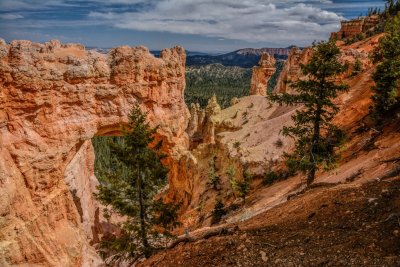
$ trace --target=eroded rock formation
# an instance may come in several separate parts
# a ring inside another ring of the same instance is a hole
[[[302,49],[296,47],[291,50],[288,58],[285,63],[282,71],[280,75],[276,86],[273,92],[280,93],[295,93],[294,89],[292,88],[291,83],[298,81],[300,79],[306,79],[301,69],[301,65],[306,64],[312,56],[313,52],[313,48],[309,47],[302,50]],[[371,67],[372,63],[369,57],[370,48],[358,47],[358,42],[349,46],[344,46],[342,42],[342,46],[339,45],[341,52],[339,56],[339,61],[348,66],[346,71],[338,77],[339,80],[354,75],[354,67],[357,61],[359,61],[361,69],[364,70]],[[376,44],[375,37],[368,42]]]
[[[93,174],[94,155],[90,140],[94,135],[112,135],[118,133],[121,125],[127,122],[127,116],[133,104],[138,102],[154,125],[160,125],[158,137],[164,140],[164,150],[171,156],[168,160],[171,169],[170,178],[171,192],[178,191],[175,187],[180,185],[177,173],[180,157],[189,145],[185,130],[188,122],[189,113],[183,99],[185,84],[185,51],[179,47],[163,50],[159,59],[155,57],[144,47],[131,48],[126,46],[113,49],[107,55],[85,50],[83,46],[75,44],[64,45],[55,40],[42,44],[25,41],[14,41],[8,45],[1,39],[0,44],[0,233],[0,265],[80,266],[96,266],[100,260],[89,243],[96,243],[99,209],[91,196],[97,182]]]
[[[364,33],[376,26],[379,22],[379,19],[380,21],[379,15],[370,15],[372,16],[363,17],[356,19],[355,19],[348,21],[341,21],[341,27],[339,31],[337,32],[331,33],[331,38],[333,38],[337,40],[340,40],[358,35],[359,34]]]
[[[207,105],[205,109],[201,109],[199,104],[192,104],[190,112],[191,115],[189,125],[187,131],[190,138],[191,144],[191,148],[196,147],[199,143],[210,144],[215,144],[215,128],[217,123],[218,123],[215,119],[215,115],[217,115],[221,112],[221,108],[218,102],[215,93],[209,100]]]
[[[290,82],[296,82],[299,78],[303,76],[301,69],[301,64],[306,64],[311,57],[312,48],[307,48],[303,50],[295,46],[290,52],[288,58],[285,63],[282,71],[280,75],[276,86],[273,92],[282,93],[284,92],[289,93],[294,93],[290,85]]]
[[[265,96],[266,94],[268,81],[275,72],[276,68],[275,67],[275,61],[274,57],[267,53],[262,54],[262,55],[258,66],[253,67],[252,74],[252,76],[250,88],[250,95],[258,95]]]

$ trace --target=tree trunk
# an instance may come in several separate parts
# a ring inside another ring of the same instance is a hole
[[[140,212],[140,231],[142,244],[144,248],[144,253],[146,258],[150,257],[151,256],[149,243],[148,242],[147,235],[147,231],[145,223],[145,216],[146,216],[145,212],[146,212],[143,201],[142,182],[142,177],[140,173],[140,171],[138,171],[138,189]]]
[[[311,185],[313,182],[315,178],[316,169],[317,167],[317,163],[314,156],[315,152],[316,152],[315,149],[319,142],[320,136],[320,130],[321,114],[322,108],[318,101],[318,100],[323,99],[323,97],[324,83],[321,83],[320,87],[320,91],[318,95],[317,105],[316,116],[315,115],[313,134],[311,147],[310,149],[309,160],[311,164],[309,171],[308,169],[307,180],[307,186]]]

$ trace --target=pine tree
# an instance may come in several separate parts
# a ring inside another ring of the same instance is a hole
[[[246,201],[246,197],[249,193],[251,188],[251,183],[252,177],[250,173],[246,170],[243,171],[243,176],[241,180],[234,179],[230,180],[231,185],[232,189],[238,193],[238,196],[242,198],[243,200],[243,205],[244,205]]]
[[[165,156],[160,152],[161,142],[155,142],[153,138],[158,128],[152,128],[146,121],[147,115],[140,110],[139,106],[135,104],[129,117],[129,125],[123,129],[123,142],[111,143],[111,150],[113,157],[113,166],[103,176],[96,195],[97,199],[106,207],[106,213],[109,217],[113,211],[126,220],[120,226],[122,233],[116,236],[105,236],[101,241],[99,250],[106,262],[117,263],[123,261],[133,263],[143,257],[149,258],[155,251],[163,248],[171,235],[168,231],[177,225],[177,205],[165,204],[158,195],[161,189],[166,185],[168,170],[161,162]]]
[[[214,190],[217,190],[220,183],[220,177],[217,172],[217,168],[216,164],[217,156],[213,156],[209,163],[210,167],[209,174],[209,184],[211,184]]]
[[[356,76],[358,74],[362,71],[362,64],[360,60],[360,59],[357,58],[355,62],[352,74],[352,76]]]
[[[295,126],[288,126],[283,128],[283,135],[292,137],[296,140],[295,149],[292,154],[286,154],[287,162],[290,171],[302,171],[307,173],[307,184],[310,185],[314,180],[316,171],[318,170],[320,165],[331,166],[337,158],[334,152],[334,148],[339,145],[342,134],[340,130],[334,125],[331,122],[339,108],[332,101],[338,93],[347,90],[347,86],[343,84],[336,84],[334,80],[337,75],[345,71],[345,65],[341,64],[338,59],[340,51],[334,42],[322,42],[313,44],[314,52],[309,62],[305,65],[301,65],[302,73],[308,78],[292,83],[292,87],[297,91],[297,94],[272,94],[268,96],[270,100],[281,104],[294,105],[303,104],[303,108],[299,109],[292,117]]]
[[[223,202],[219,199],[218,198],[215,204],[214,209],[212,212],[212,219],[211,224],[215,224],[220,222],[222,218],[226,213],[225,208]]]
[[[399,103],[400,57],[400,14],[387,21],[385,28],[386,35],[380,41],[380,45],[378,53],[374,57],[381,62],[377,67],[375,73],[373,74],[373,78],[376,84],[373,88],[374,94],[372,97],[373,100],[372,113],[378,122],[381,121],[382,116],[386,114]]]

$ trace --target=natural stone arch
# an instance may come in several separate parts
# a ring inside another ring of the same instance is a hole
[[[0,167],[0,230],[0,265],[15,264],[39,264],[50,266],[94,266],[98,259],[88,241],[95,238],[92,227],[96,211],[91,194],[87,194],[95,185],[96,181],[93,175],[93,152],[90,139],[96,135],[108,134],[118,131],[119,126],[127,122],[127,116],[133,104],[138,102],[148,114],[152,123],[160,125],[159,136],[165,140],[165,149],[171,156],[169,163],[174,171],[178,168],[173,166],[179,159],[180,151],[186,150],[188,141],[185,131],[189,114],[183,99],[185,84],[185,51],[179,47],[163,50],[159,59],[155,57],[144,47],[121,47],[113,49],[106,55],[86,50],[81,45],[71,44],[63,45],[57,41],[39,44],[28,41],[14,41],[10,45],[0,40]],[[172,172],[170,179],[174,180],[176,173]]]

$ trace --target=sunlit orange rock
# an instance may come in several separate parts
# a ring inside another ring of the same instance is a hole
[[[185,51],[180,47],[162,50],[160,58],[153,57],[147,48],[126,46],[113,49],[106,55],[87,50],[80,44],[61,44],[58,40],[41,44],[24,41],[14,41],[8,44],[1,40],[0,46],[0,266],[16,265],[33,266],[96,266],[100,261],[91,244],[97,242],[99,231],[99,209],[92,195],[97,183],[93,170],[94,154],[90,139],[97,135],[116,135],[120,130],[120,125],[127,122],[127,116],[134,103],[139,103],[148,116],[153,125],[160,125],[158,137],[164,140],[164,150],[171,156],[167,161],[171,168],[170,181],[172,192],[178,175],[175,171],[181,154],[189,146],[186,131],[189,114],[183,98],[185,83]]]

